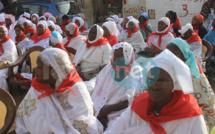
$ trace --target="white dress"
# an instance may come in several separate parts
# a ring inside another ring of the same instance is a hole
[[[92,46],[88,48],[87,47],[86,43],[84,42],[85,43],[81,44],[76,53],[75,57],[73,61],[76,67],[80,62],[81,68],[81,72],[86,72],[91,71],[97,69],[102,66],[108,64],[110,61],[110,56],[111,48],[110,44],[106,44],[101,46]]]
[[[29,46],[28,44],[27,48],[30,48],[34,46],[40,46],[44,48],[48,48],[49,46],[49,38],[47,38],[42,40],[38,42],[37,41],[34,45],[34,41],[32,40],[29,41]]]
[[[135,52],[136,53],[140,52],[145,46],[146,48],[146,44],[140,31],[137,32],[132,34],[132,37],[128,38],[127,37],[128,34],[126,30],[125,30],[119,34],[118,37],[119,42],[126,42],[130,43],[133,47]]]
[[[71,39],[67,47],[70,47],[76,49],[74,50],[78,50],[79,46],[82,45],[87,38],[84,36],[80,35],[76,37],[72,39]],[[63,44],[64,44],[68,41],[67,38],[64,38],[63,40]]]
[[[148,47],[151,48],[152,48],[153,45],[160,49],[161,50],[167,49],[166,48],[168,44],[169,44],[172,39],[174,39],[174,35],[173,37],[172,33],[168,32],[170,33],[166,33],[168,34],[162,36],[161,38],[161,42],[160,46],[158,45],[159,35],[152,35],[149,37],[148,38]]]
[[[30,39],[26,38],[24,39],[20,42],[17,44],[21,49],[22,51],[23,56],[24,55],[26,51],[27,46],[29,45],[29,40]]]
[[[126,111],[122,113],[122,115],[113,122],[112,125],[107,128],[106,132],[102,133],[105,134],[150,134],[154,134],[151,129],[149,122],[146,121],[141,118],[140,117],[140,116],[133,112],[129,106]],[[204,119],[202,115],[198,115],[200,116],[196,116],[182,119],[166,122],[161,123],[159,124],[163,127],[167,134],[208,134]]]
[[[3,53],[0,57],[0,61],[8,61],[8,63],[12,63],[16,61],[18,58],[18,53],[15,45],[13,41],[11,39],[6,42],[2,44],[4,51],[4,55]],[[8,90],[8,87],[6,79],[8,78],[8,68],[3,68],[5,69],[1,69],[0,72],[0,88],[2,88],[6,90]],[[16,74],[17,68],[13,71],[15,71]]]
[[[93,104],[90,98],[90,96],[83,82],[79,82],[71,87],[73,91],[76,95],[72,94],[72,92],[68,89],[60,93],[55,93],[47,97],[45,97],[39,100],[37,98],[41,93],[36,91],[33,87],[30,88],[27,94],[19,106],[17,113],[16,122],[16,133],[19,134],[27,133],[36,134],[49,134],[53,133],[58,134],[78,134],[82,133],[87,134],[87,133],[92,134],[99,134],[97,123],[99,123],[96,118],[93,114]]]

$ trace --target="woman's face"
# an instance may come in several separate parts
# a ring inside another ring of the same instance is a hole
[[[129,31],[133,31],[136,27],[136,26],[133,22],[129,22],[128,25],[128,27]]]
[[[42,82],[47,82],[49,78],[50,74],[49,71],[50,73],[50,68],[43,63],[40,57],[38,57],[36,63],[37,61],[37,67],[35,69],[35,73],[37,78],[39,82],[44,83]]]
[[[6,25],[9,25],[7,26],[11,25],[12,22],[11,21],[9,18],[5,18],[5,21]]]
[[[66,25],[70,22],[66,19],[62,19],[62,23],[65,25]]]
[[[22,36],[24,32],[22,31],[20,27],[16,27],[15,30],[16,36],[18,37]]]
[[[5,34],[7,33],[6,29],[5,29],[1,27],[0,28],[0,39],[2,39],[6,38],[7,35]]]
[[[50,26],[48,27],[51,32],[55,30],[56,29],[52,26]]]
[[[103,26],[102,27],[104,31],[104,35],[103,36],[107,38],[110,34],[109,29],[108,31],[107,27]]]
[[[28,23],[24,22],[23,25],[25,29],[29,28],[30,26]]]
[[[71,37],[72,37],[72,34],[70,34],[69,30],[66,30],[65,34],[66,32],[66,36]]]
[[[40,24],[37,26],[37,32],[40,37],[45,31],[46,30],[44,25]]]
[[[160,68],[152,68],[148,73],[147,79],[148,91],[150,97],[153,102],[158,105],[161,104],[166,104],[171,100],[172,96],[173,87],[174,87],[172,78],[170,76],[166,71]],[[157,80],[153,79],[155,78],[155,75],[160,75],[157,78]]]
[[[172,43],[170,43],[169,45],[168,43],[167,49],[169,50],[175,55],[183,61],[185,61],[184,55],[183,54],[179,48],[178,47],[178,46]]]
[[[192,24],[193,26],[198,25],[199,25],[199,21],[195,15],[192,19]]]
[[[89,41],[92,41],[96,39],[97,33],[97,29],[95,25],[94,27],[93,27],[90,29],[88,37]]]
[[[127,18],[125,18],[124,23],[125,27],[128,22],[130,20]]]
[[[76,19],[75,22],[75,24],[79,25],[77,26],[80,27],[80,23],[79,20]]]
[[[158,31],[162,32],[163,31],[169,26],[167,25],[162,21],[159,21],[158,24]]]
[[[114,56],[113,61],[115,65],[116,63],[114,62],[120,63],[118,64],[123,63],[124,64],[125,63],[124,58],[123,52],[123,48],[118,48],[120,49],[116,49],[114,52]]]
[[[33,23],[36,23],[37,18],[34,16],[33,16],[31,20]]]
[[[143,24],[146,20],[146,18],[142,16],[140,16],[139,19],[140,24]]]

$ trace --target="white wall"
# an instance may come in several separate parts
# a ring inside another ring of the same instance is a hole
[[[127,10],[129,11],[130,7],[131,9],[134,7],[138,8],[138,7],[142,8],[143,6],[144,11],[148,12],[149,9],[155,9],[155,19],[150,19],[149,22],[153,27],[153,30],[155,30],[155,28],[159,19],[164,16],[168,10],[172,10],[175,11],[180,19],[182,26],[186,24],[187,23],[191,22],[192,18],[195,14],[200,13],[203,3],[207,0],[127,0],[127,4],[123,5],[123,10]],[[129,16],[130,15],[139,16],[140,13],[134,12],[130,13],[126,13],[123,11],[123,17]],[[136,1],[136,3],[134,4],[129,4],[133,2],[131,1]],[[185,10],[185,9],[187,5],[187,10]]]

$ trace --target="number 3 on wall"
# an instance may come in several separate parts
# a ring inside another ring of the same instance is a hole
[[[183,4],[182,7],[183,5],[183,11],[184,11],[187,13],[183,16],[179,16],[182,17],[186,17],[187,16],[189,12],[187,8],[188,8],[187,4]]]

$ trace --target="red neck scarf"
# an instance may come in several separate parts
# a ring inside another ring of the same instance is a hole
[[[107,39],[106,38],[102,36],[99,40],[93,43],[89,43],[88,40],[88,39],[84,42],[87,44],[87,48],[91,47],[92,46],[101,46],[106,44],[109,43]]]
[[[72,86],[78,82],[82,82],[83,81],[78,74],[76,70],[73,70],[62,83],[57,90],[55,90],[52,88],[42,83],[40,83],[36,77],[32,80],[31,86],[35,88],[36,91],[37,89],[37,92],[46,92],[44,93],[37,98],[39,99],[49,96],[54,93],[57,93],[62,92],[68,89],[75,95],[75,94],[71,88]]]
[[[160,48],[162,36],[168,34],[172,26],[173,25],[170,25],[166,32],[162,33],[152,32],[154,33],[149,34],[147,39],[147,43],[148,45],[148,40],[150,36],[154,35],[158,35],[159,36],[158,45]]]
[[[2,22],[1,21],[0,26],[2,26],[6,23],[4,22]]]
[[[61,49],[65,51],[69,54],[69,53],[65,48],[63,44],[64,43],[58,43],[60,44],[56,44],[52,47]]]
[[[35,34],[36,33],[35,29],[31,28],[33,27],[29,27],[25,29],[24,32],[25,34],[30,33],[34,33]]]
[[[193,33],[193,36],[192,36],[186,40],[188,42],[186,43],[198,42],[196,41],[202,42],[202,40],[197,33]]]
[[[44,39],[46,39],[50,37],[51,33],[51,31],[47,28],[43,34],[44,35],[42,35],[39,37],[38,33],[34,34],[31,38],[31,40],[35,41],[34,42],[34,44]]]
[[[127,30],[128,28],[127,29],[125,24],[123,27],[124,30]]]
[[[11,26],[6,24],[6,28],[8,29],[9,32],[10,27]]]
[[[61,23],[61,28],[64,33],[66,31],[66,27],[65,29],[66,25],[63,24],[65,23]],[[69,20],[67,21],[70,23],[73,21]]]
[[[213,27],[213,31],[215,31],[215,27]]]
[[[37,26],[39,21],[37,20],[36,19],[35,25]]]
[[[75,30],[73,35],[71,36],[73,37],[68,37],[67,35],[67,40],[68,40],[64,45],[64,47],[67,47],[71,40],[72,39],[78,36],[79,36],[78,26],[76,24],[75,26]]]
[[[10,36],[5,37],[7,38],[2,39],[2,41],[0,41],[0,50],[1,54],[4,54],[4,50],[2,44],[3,46],[3,43],[7,42],[10,38],[12,40]]]
[[[139,25],[144,32],[147,32],[145,30],[145,26],[149,25],[148,24],[148,21],[146,21],[142,24],[139,23]]]
[[[137,27],[132,31],[131,32],[128,28],[127,31],[128,33],[127,38],[133,37],[132,36],[132,34],[138,32],[139,30],[139,28]]]
[[[15,39],[16,41],[15,45],[19,45],[17,44],[26,38],[26,36],[24,32],[23,35],[21,37],[17,37],[16,35]]]
[[[181,24],[179,18],[177,18],[175,22],[174,22],[172,27],[176,29],[181,29]]]
[[[109,42],[111,46],[112,47],[118,43],[119,43],[118,38],[115,36],[111,34],[107,37],[107,39]]]
[[[191,117],[197,116],[202,114],[202,110],[199,106],[196,99],[191,95],[189,94],[183,94],[183,91],[179,91],[181,90],[177,91],[174,91],[173,94],[172,100],[161,109],[160,114],[159,116],[156,116],[153,111],[153,106],[154,104],[151,99],[148,93],[144,93],[137,97],[133,102],[132,107],[131,105],[131,110],[141,117],[144,120],[149,122],[152,130],[155,134],[166,134],[165,130],[164,129],[159,123],[172,121],[175,120]]]
[[[88,30],[86,26],[84,25],[78,30],[81,32],[87,31]]]

